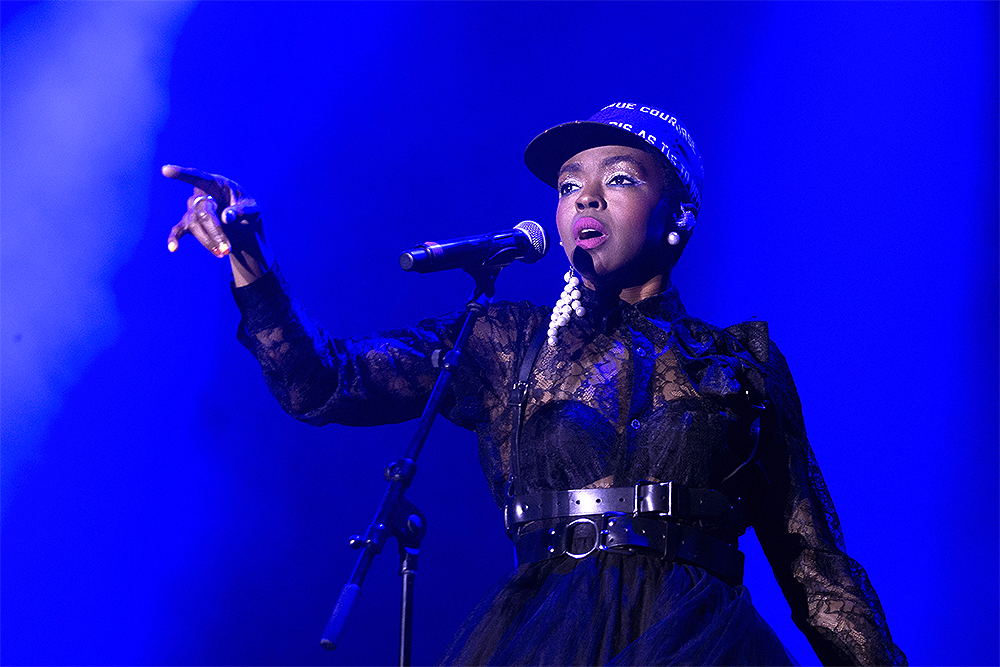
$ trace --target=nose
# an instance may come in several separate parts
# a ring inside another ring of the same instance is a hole
[[[585,193],[576,199],[576,207],[578,211],[584,211],[588,209],[604,209],[606,206],[606,202],[600,194],[596,193]]]
[[[576,209],[581,212],[590,209],[594,209],[603,210],[606,206],[606,202],[601,193],[596,187],[588,187],[581,190],[575,202]]]

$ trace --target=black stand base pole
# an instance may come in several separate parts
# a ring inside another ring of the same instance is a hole
[[[402,584],[400,630],[399,667],[410,667],[412,660],[413,608],[415,579],[417,572],[417,550],[401,548],[400,553],[400,573]]]

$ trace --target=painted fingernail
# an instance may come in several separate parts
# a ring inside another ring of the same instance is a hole
[[[172,239],[168,241],[168,251],[171,252],[175,252],[177,249],[178,245],[176,241]]]
[[[230,245],[225,242],[221,242],[218,248],[218,253],[220,257],[228,253],[230,249]]]

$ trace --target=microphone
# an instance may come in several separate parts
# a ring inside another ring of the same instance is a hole
[[[528,220],[519,223],[513,229],[438,242],[429,241],[401,254],[399,261],[403,270],[424,273],[455,268],[506,267],[516,259],[528,263],[532,263],[542,258],[547,253],[548,241],[544,228],[536,222]]]

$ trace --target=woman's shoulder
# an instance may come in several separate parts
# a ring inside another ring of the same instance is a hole
[[[473,335],[469,340],[471,345],[483,351],[512,350],[526,347],[539,327],[547,324],[551,308],[536,305],[528,301],[496,301],[489,305],[485,314],[477,319]],[[443,339],[453,340],[457,338],[466,318],[466,311],[455,311],[439,316],[425,319],[418,323],[417,329],[437,331]]]
[[[738,341],[759,363],[764,364],[768,362],[773,344],[770,338],[768,322],[760,320],[748,320],[727,327],[723,330]]]
[[[699,318],[685,314],[672,323],[672,328],[682,343],[688,342],[699,346],[734,349],[738,351],[746,350],[757,362],[764,363],[768,360],[771,344],[768,322],[754,319],[724,327],[720,327]]]
[[[722,328],[694,317],[686,316],[674,323],[674,329],[680,350],[695,359],[722,358],[736,359],[757,388],[768,393],[794,395],[794,381],[785,358],[771,337],[768,322],[763,320],[748,320]]]

